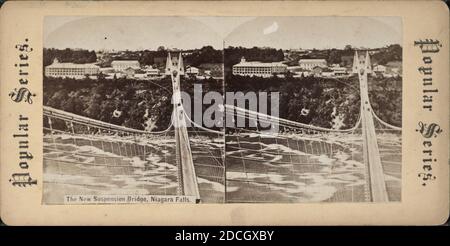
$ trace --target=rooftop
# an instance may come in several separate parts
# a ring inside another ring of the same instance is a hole
[[[245,62],[241,62],[237,64],[236,64],[233,66],[240,67],[265,67],[282,66],[286,67],[288,66],[280,62],[275,62],[265,63],[257,61],[247,62],[246,60]]]
[[[59,63],[53,63],[50,65],[46,66],[46,68],[98,68],[100,67],[94,64],[88,63],[90,64],[84,64],[66,63],[61,63],[57,62]]]
[[[302,63],[315,63],[319,62],[322,63],[326,63],[326,60],[324,59],[300,59],[299,62]]]
[[[110,64],[127,64],[132,63],[139,64],[139,61],[135,60],[115,60]]]

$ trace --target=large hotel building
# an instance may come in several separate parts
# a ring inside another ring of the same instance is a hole
[[[45,76],[50,77],[59,77],[76,78],[81,79],[79,78],[84,78],[87,76],[97,75],[99,72],[99,66],[92,64],[84,64],[64,63],[60,63],[56,58],[52,64],[45,67]]]
[[[248,76],[269,77],[275,74],[281,74],[287,72],[287,65],[283,64],[280,62],[265,63],[256,61],[251,62],[247,62],[243,56],[240,63],[233,65],[232,71],[233,75]]]

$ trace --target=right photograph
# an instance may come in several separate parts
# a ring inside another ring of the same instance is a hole
[[[230,203],[264,203],[357,202],[380,203],[401,201],[402,179],[402,25],[401,17],[257,17],[249,19],[232,30],[224,39],[225,137],[225,202]]]

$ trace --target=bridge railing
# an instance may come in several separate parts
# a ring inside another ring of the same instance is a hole
[[[278,132],[262,131],[257,123],[255,129],[234,127],[227,126],[226,145],[226,160],[227,202],[247,203],[264,202],[309,202],[328,201],[332,202],[345,201],[361,202],[368,201],[368,189],[365,174],[365,167],[362,163],[362,157],[355,154],[361,151],[361,145],[354,144],[353,140],[358,138],[360,120],[352,127],[346,130],[330,129],[295,122],[227,105],[226,113],[258,122],[262,121],[277,125]],[[344,171],[351,180],[338,180]],[[354,181],[358,179],[359,183]]]
[[[175,144],[171,124],[166,130],[158,132],[150,132],[128,128],[92,119],[49,107],[44,107],[43,121],[44,145],[44,186],[51,191],[44,194],[44,202],[51,203],[63,203],[63,195],[82,194],[102,194],[106,195],[131,194],[176,195],[177,171],[174,158]]]

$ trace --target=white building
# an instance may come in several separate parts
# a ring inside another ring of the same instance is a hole
[[[333,75],[336,76],[341,76],[348,75],[347,68],[343,67],[336,66],[329,68],[333,71]]]
[[[336,74],[332,71],[321,71],[323,72],[319,75],[322,77],[334,77],[335,75]]]
[[[189,67],[185,70],[185,74],[187,75],[191,75],[195,76],[199,74],[199,69],[195,67]]]
[[[112,61],[111,65],[115,71],[117,71],[121,72],[128,68],[137,69],[141,68],[140,67],[140,65],[139,61],[135,60],[115,60],[113,61]]]
[[[100,68],[100,69],[99,71],[104,74],[114,73],[114,69],[110,67],[106,67],[104,68]]]
[[[270,77],[274,74],[281,74],[287,72],[287,65],[280,63],[282,62],[277,62],[265,63],[257,61],[251,62],[247,62],[243,56],[240,63],[233,65],[232,71],[233,75],[248,76]]]
[[[303,69],[307,70],[311,70],[315,67],[327,67],[327,63],[325,59],[300,59],[299,62],[299,66]]]
[[[295,72],[293,76],[295,78],[307,77],[310,76],[310,72],[306,71],[298,71],[300,72]]]
[[[144,79],[148,76],[144,73],[135,73],[134,76],[134,78],[139,79]]]
[[[45,67],[45,76],[50,77],[58,77],[65,78],[63,77],[81,79],[87,76],[91,76],[98,75],[99,71],[99,66],[92,64],[85,64],[65,63],[61,63],[55,58],[52,64]]]
[[[376,72],[381,73],[385,73],[386,71],[386,66],[381,65],[377,65],[373,67],[373,71]]]
[[[391,68],[391,71],[396,74],[399,75],[401,74],[400,68]]]
[[[126,74],[118,72],[118,73],[111,72],[113,73],[108,73],[104,74],[107,76],[104,78],[109,79],[114,79],[125,78],[126,76]]]
[[[296,73],[294,72],[305,70],[303,69],[299,66],[290,66],[286,68],[288,69],[287,70],[293,73]]]
[[[160,73],[159,69],[155,68],[151,68],[151,67],[145,70],[148,77],[159,76],[160,74]]]

